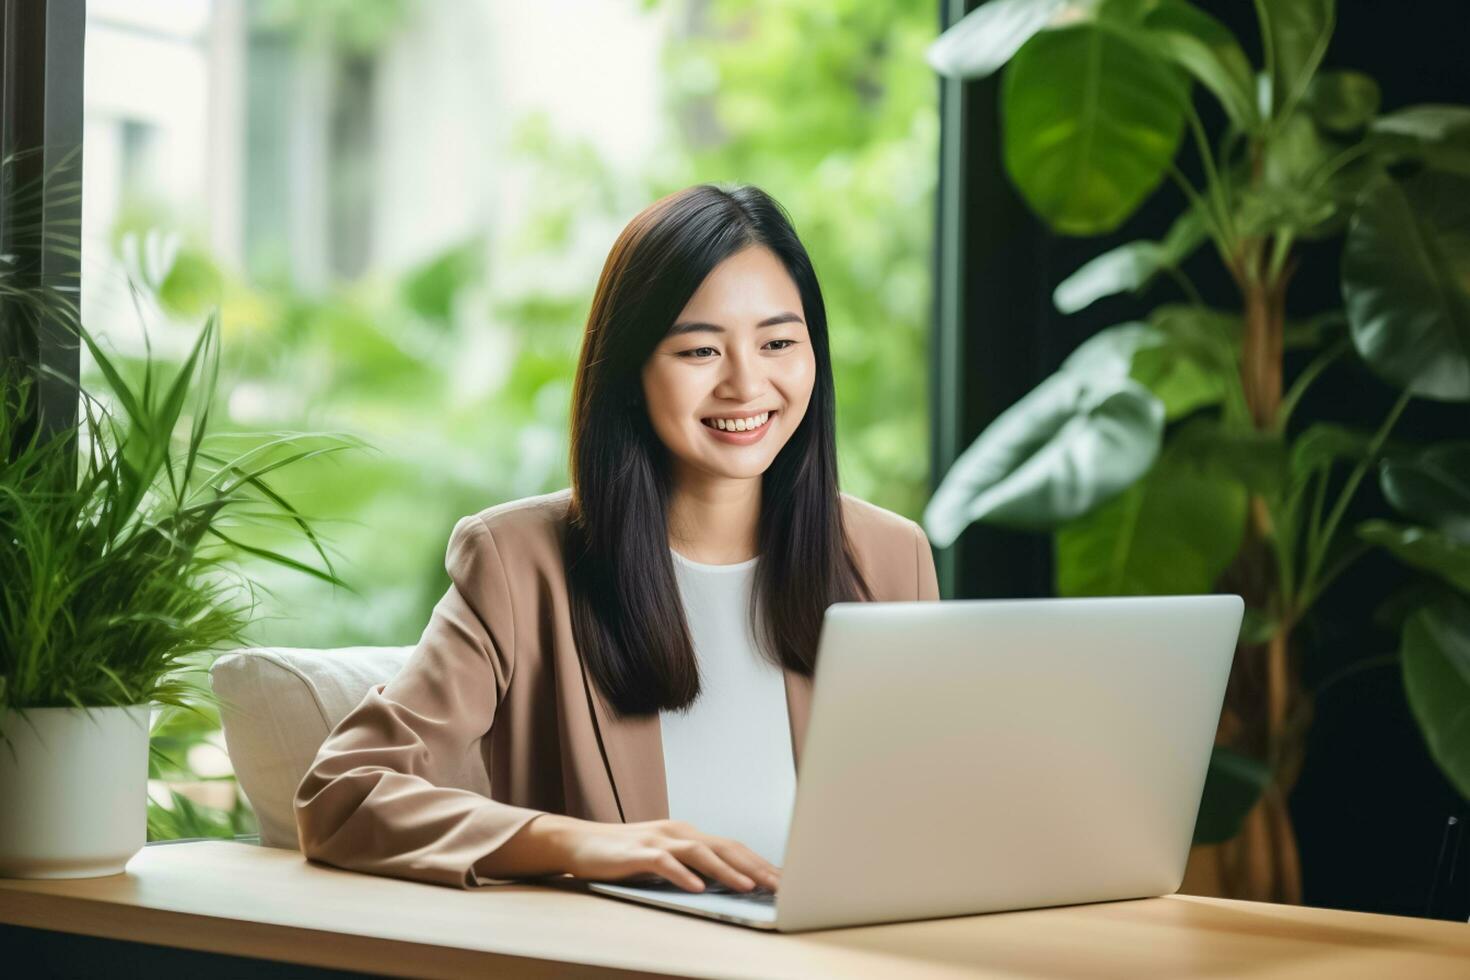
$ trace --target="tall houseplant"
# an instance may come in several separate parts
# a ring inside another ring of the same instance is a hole
[[[1300,902],[1300,871],[1285,799],[1299,772],[1311,705],[1300,684],[1296,628],[1341,573],[1374,546],[1425,572],[1435,585],[1393,598],[1384,612],[1402,625],[1400,659],[1409,702],[1434,759],[1462,794],[1470,796],[1470,445],[1401,446],[1392,429],[1410,400],[1470,401],[1470,107],[1428,104],[1380,114],[1378,85],[1364,73],[1320,69],[1336,19],[1333,0],[1254,0],[1265,64],[1253,67],[1229,29],[1186,0],[989,0],[949,30],[929,50],[930,64],[952,78],[976,78],[1001,70],[1003,160],[1022,198],[1055,232],[1083,236],[1114,231],[1168,178],[1182,191],[1187,206],[1162,241],[1134,241],[1095,257],[1057,286],[1053,301],[1066,314],[1101,298],[1171,279],[1188,300],[1159,306],[1144,320],[1106,328],[1079,347],[1055,374],[1001,415],[954,464],[926,509],[925,524],[936,544],[947,547],[971,521],[1055,531],[1056,590],[1065,595],[1239,591],[1248,604],[1197,831],[1193,861],[1226,895]],[[1373,432],[1294,417],[1304,393],[1326,371],[1354,355],[1400,394]],[[1341,310],[1289,323],[1285,297],[1298,261],[1293,245],[1343,236]],[[1239,288],[1239,309],[1207,308],[1180,265],[1207,243]],[[1362,482],[1374,472],[1396,514],[1348,528],[1343,519]],[[1222,107],[1228,126],[1218,145],[1210,145],[1193,101],[1196,82]],[[1199,157],[1204,183],[1196,188],[1174,162],[1187,133]],[[1309,351],[1307,366],[1288,380],[1283,366],[1286,350]]]
[[[196,656],[239,641],[249,619],[251,588],[233,563],[241,551],[342,585],[309,520],[270,486],[267,476],[276,470],[356,444],[350,437],[289,434],[258,437],[243,451],[228,449],[232,438],[210,431],[219,353],[217,320],[210,318],[181,366],[170,374],[149,355],[134,373],[105,353],[58,297],[33,291],[28,309],[62,320],[90,350],[117,411],[89,392],[81,391],[81,422],[49,431],[36,423],[38,372],[31,361],[7,356],[0,365],[0,754],[0,874],[57,878],[115,873],[144,842],[150,705],[195,706],[209,695],[182,678]],[[312,544],[322,568],[241,540],[239,529],[253,523],[292,526]],[[35,322],[9,306],[6,352],[25,349],[12,341]]]

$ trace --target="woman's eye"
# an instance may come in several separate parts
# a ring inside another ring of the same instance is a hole
[[[714,347],[703,347],[681,352],[679,356],[687,358],[701,358],[717,352]],[[798,342],[790,339],[778,339],[769,342],[768,348],[776,350],[782,350]],[[772,348],[771,345],[783,345]]]

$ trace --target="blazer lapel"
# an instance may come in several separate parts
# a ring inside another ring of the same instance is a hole
[[[658,713],[641,716],[621,716],[607,703],[597,685],[591,681],[584,667],[583,678],[593,705],[595,720],[609,778],[624,822],[629,823],[668,818],[666,778]]]

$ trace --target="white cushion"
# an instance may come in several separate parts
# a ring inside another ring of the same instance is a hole
[[[293,806],[294,793],[327,735],[360,702],[372,686],[389,681],[403,667],[414,647],[315,649],[266,648],[239,651],[219,657],[210,668],[211,686],[220,700],[220,714],[227,747],[240,787],[257,815],[263,845],[299,849]]]

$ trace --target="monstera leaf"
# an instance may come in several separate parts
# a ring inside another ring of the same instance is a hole
[[[1383,377],[1418,396],[1448,401],[1470,401],[1470,178],[1426,170],[1400,183],[1383,177],[1367,187],[1351,222],[1342,258],[1342,286],[1353,343],[1364,360]]]
[[[1420,609],[1407,620],[1402,637],[1401,662],[1407,698],[1433,758],[1462,796],[1470,800],[1470,603],[1459,597],[1445,597]]]
[[[1188,82],[1175,69],[1154,54],[1102,25],[1083,23],[1036,33],[1015,55],[1004,76],[1002,90],[1004,159],[1007,171],[1028,205],[1056,230],[1069,235],[1096,235],[1114,230],[1156,188],[1174,158],[1182,134]]]
[[[1433,446],[1413,456],[1387,459],[1380,467],[1380,483],[1386,499],[1401,513],[1426,522],[1448,534],[1465,541],[1470,541],[1470,443],[1462,442]]]
[[[1440,531],[1418,527],[1399,525],[1379,520],[1366,521],[1356,529],[1359,537],[1369,542],[1384,547],[1406,564],[1438,576],[1462,591],[1470,594],[1470,540],[1462,540]]]
[[[1147,475],[1105,504],[1061,528],[1055,536],[1057,594],[1064,596],[1194,594],[1210,592],[1240,546],[1246,520],[1247,492],[1238,484],[1217,479],[1174,460],[1172,453],[1159,461]]]
[[[1142,386],[1126,376],[1126,364],[1120,374],[1116,369],[1066,370],[1056,373],[1000,415],[954,463],[924,511],[924,526],[937,547],[949,546],[970,523],[977,521],[1044,530],[1078,517],[1125,489],[1148,470],[1159,451],[1164,419],[1163,406]]]

